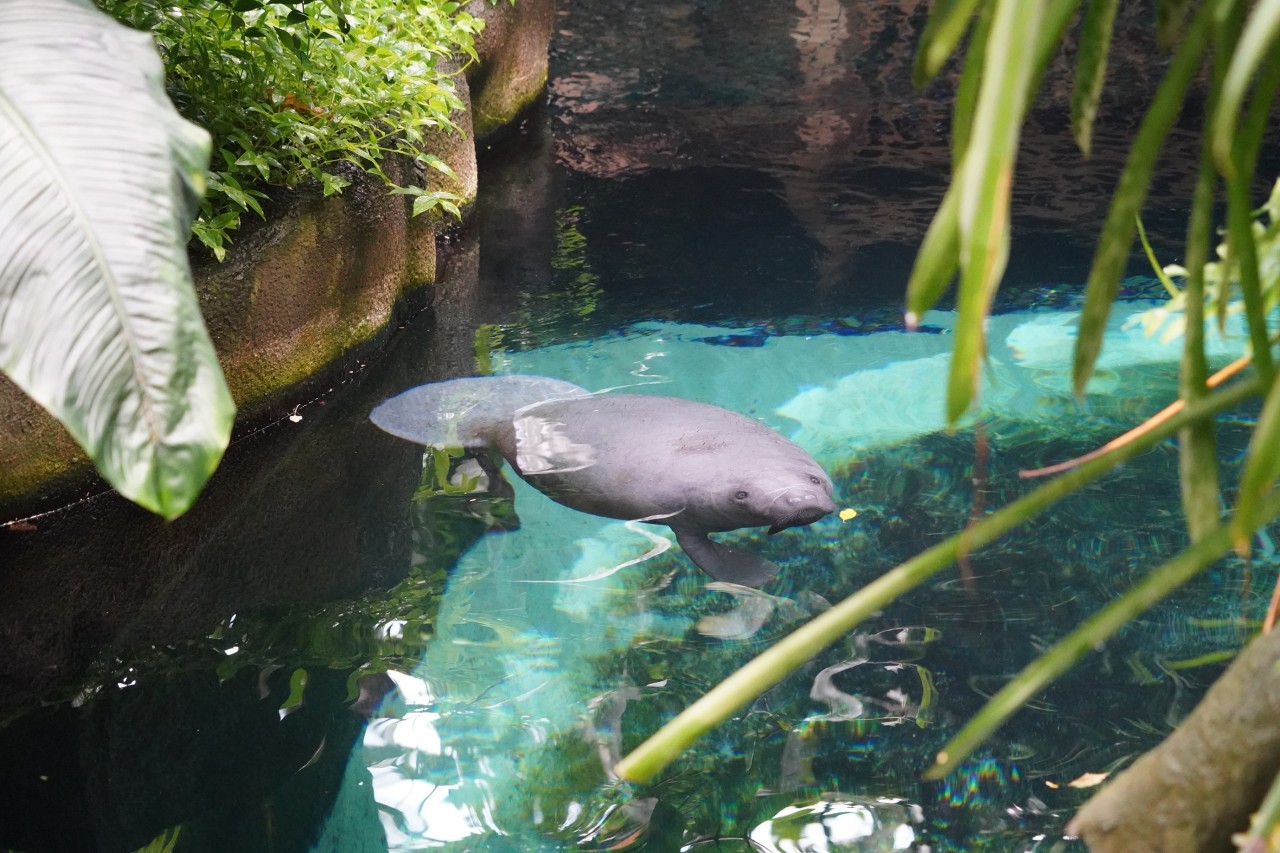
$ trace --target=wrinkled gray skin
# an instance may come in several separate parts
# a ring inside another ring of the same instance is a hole
[[[757,421],[722,408],[679,398],[628,394],[592,395],[574,384],[542,377],[510,376],[461,379],[419,386],[387,400],[373,410],[370,420],[389,433],[426,445],[496,450],[525,481],[564,506],[600,516],[670,525],[683,549],[700,568],[716,579],[755,587],[773,577],[780,568],[768,560],[710,540],[708,533],[767,526],[771,534],[790,527],[806,525],[834,511],[831,480],[804,450]]]

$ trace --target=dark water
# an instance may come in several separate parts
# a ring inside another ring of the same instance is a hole
[[[1117,768],[1157,742],[1190,708],[1255,625],[1274,577],[1269,541],[1250,570],[1227,559],[1122,632],[1032,703],[942,784],[920,781],[938,749],[1013,673],[1183,545],[1174,446],[1159,447],[970,558],[971,591],[951,569],[878,614],[706,737],[651,786],[627,787],[606,774],[619,756],[769,643],[895,565],[960,529],[974,507],[975,425],[991,447],[981,502],[997,508],[1029,489],[1015,472],[1085,452],[1157,410],[1176,393],[1176,350],[1122,321],[1151,308],[1158,291],[1135,262],[1099,377],[1083,407],[1071,399],[1065,376],[1073,311],[1136,99],[1154,74],[1141,49],[1115,65],[1133,84],[1115,97],[1091,162],[1073,154],[1052,96],[1034,112],[1016,192],[1019,216],[1007,285],[991,329],[992,362],[979,418],[949,434],[939,416],[951,317],[940,310],[913,336],[902,332],[899,303],[917,241],[945,184],[946,91],[914,92],[906,81],[924,4],[701,2],[652,6],[576,1],[561,8],[548,105],[484,160],[477,232],[458,240],[438,301],[329,393],[298,408],[301,417],[240,438],[194,512],[167,526],[107,495],[0,533],[0,850],[476,850],[1074,850],[1062,827],[1089,792],[1068,783]],[[783,573],[756,592],[711,584],[658,529],[606,521],[557,506],[516,480],[510,495],[468,493],[462,461],[430,457],[368,424],[368,409],[403,387],[484,369],[705,400],[757,417],[807,447],[833,475],[838,505],[858,514],[767,537],[747,531],[726,537],[781,564]],[[1194,139],[1176,137],[1147,214],[1157,246],[1178,246]],[[1222,461],[1229,485],[1246,444],[1250,412],[1222,419]]]

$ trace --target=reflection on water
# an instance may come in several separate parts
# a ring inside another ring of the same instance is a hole
[[[726,405],[791,435],[832,471],[837,502],[860,511],[852,522],[834,516],[772,537],[740,530],[723,537],[777,561],[782,572],[760,590],[706,580],[666,538],[666,530],[575,512],[514,480],[519,528],[485,535],[463,555],[449,576],[431,643],[376,712],[351,760],[321,849],[346,850],[355,830],[371,849],[528,850],[588,849],[837,851],[1077,849],[1060,835],[1066,819],[1088,793],[1067,784],[1086,773],[1107,773],[1153,743],[1215,672],[1180,663],[1238,646],[1244,631],[1235,614],[1261,610],[1234,560],[1153,611],[1032,704],[957,772],[936,786],[919,777],[944,739],[1019,667],[1184,542],[1177,505],[1174,453],[1154,450],[1041,520],[971,556],[976,588],[968,593],[946,578],[885,610],[705,738],[653,785],[638,788],[617,782],[609,770],[622,753],[770,642],[887,569],[953,531],[972,501],[970,434],[941,432],[940,391],[949,317],[927,317],[935,333],[767,334],[757,347],[723,346],[747,331],[654,322],[593,342],[493,354],[502,373],[555,375],[583,386],[675,395]],[[1062,371],[1071,328],[1061,311],[1019,312],[993,317],[983,423],[993,449],[986,504],[997,507],[1028,489],[1015,472],[1089,449],[1175,395],[1175,352],[1132,323],[1151,303],[1128,303],[1116,311],[1106,363],[1093,388],[1132,390],[1122,399],[1091,392],[1081,417]],[[1229,457],[1247,433],[1226,426],[1223,443]],[[1215,342],[1215,358],[1229,358],[1235,343]]]
[[[912,825],[924,820],[920,807],[887,798],[862,802],[830,800],[798,806],[788,806],[752,830],[749,837],[755,848],[765,853],[838,853],[842,851],[886,851],[915,849],[916,831]]]

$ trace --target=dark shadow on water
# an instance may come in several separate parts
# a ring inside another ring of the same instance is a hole
[[[0,845],[22,851],[132,851],[143,847],[168,827],[180,825],[178,851],[306,850],[340,782],[351,746],[362,728],[362,721],[348,709],[348,671],[309,668],[306,687],[283,720],[279,710],[290,697],[292,668],[245,668],[229,677],[220,677],[215,662],[188,661],[184,670],[142,674],[124,690],[105,684],[102,694],[77,707],[65,705],[36,712],[7,727],[0,742],[0,793],[6,805],[0,825]]]
[[[364,723],[352,707],[363,665],[392,648],[377,639],[380,614],[406,608],[404,597],[378,605],[378,591],[396,586],[436,550],[444,569],[484,527],[453,524],[444,540],[415,541],[422,524],[413,520],[411,498],[419,485],[422,449],[373,428],[366,413],[386,396],[438,376],[439,367],[455,360],[456,339],[436,332],[436,317],[426,312],[399,334],[383,359],[324,396],[298,409],[299,416],[237,440],[191,512],[174,522],[164,522],[109,493],[30,521],[31,529],[0,530],[0,717],[0,848],[33,851],[136,850],[168,827],[182,824],[178,850],[306,850],[343,774],[350,748]],[[430,584],[417,598],[419,614],[430,602]]]

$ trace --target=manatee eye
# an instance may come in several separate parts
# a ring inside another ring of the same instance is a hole
[[[745,500],[749,496],[748,491],[740,490],[736,492],[735,497],[738,500]]]
[[[813,484],[817,485],[821,485],[821,479],[814,475],[810,475],[809,479]]]

